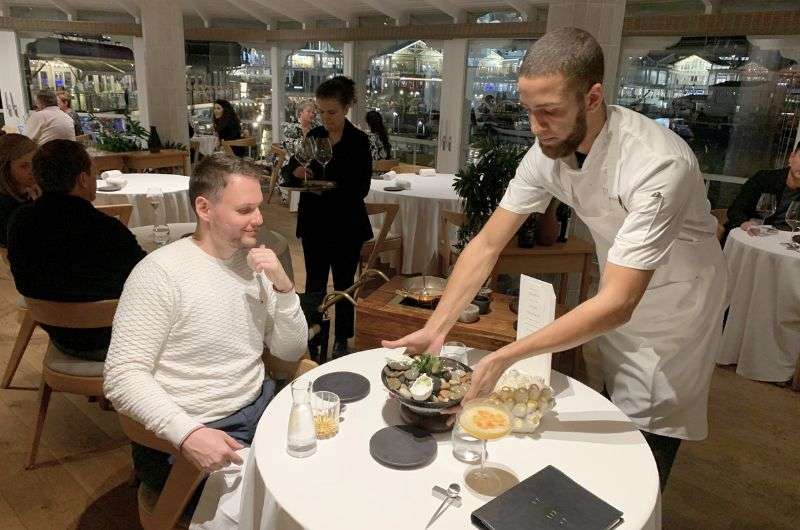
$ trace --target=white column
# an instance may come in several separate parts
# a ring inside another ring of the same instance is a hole
[[[271,108],[272,130],[272,135],[273,143],[281,143],[283,139],[281,125],[284,119],[285,112],[283,103],[285,87],[284,78],[285,53],[281,53],[280,47],[274,44],[270,49],[271,84],[272,82],[271,92],[272,110]]]
[[[0,93],[4,115],[5,125],[16,128],[20,125],[24,125],[28,112],[28,105],[26,101],[25,79],[22,72],[21,57],[16,33],[12,31],[0,31],[0,62],[3,66],[3,74],[0,78]]]
[[[134,38],[134,53],[136,67],[140,120],[144,126],[156,126],[162,142],[172,141],[188,145],[188,114],[186,96],[185,51],[183,21],[183,14],[179,2],[165,2],[158,0],[139,0],[143,38]]]
[[[343,42],[342,54],[343,52],[343,75],[352,79],[357,83],[356,90],[356,94],[358,94],[360,88],[356,79],[355,62],[355,49],[356,43],[351,41]],[[349,110],[347,117],[353,123],[355,115],[355,122],[358,122],[363,118],[360,111],[361,105],[360,99],[357,95],[357,103]]]
[[[564,0],[550,2],[547,23],[547,31],[562,27],[578,27],[592,34],[601,46],[603,50],[605,63],[604,88],[606,96],[606,102],[610,104],[616,100],[617,76],[620,52],[620,45],[625,12],[626,0]]]
[[[442,79],[437,161],[437,171],[443,173],[454,173],[460,169],[462,149],[468,141],[469,109],[469,103],[465,96],[466,84],[466,64],[468,49],[468,39],[463,39],[444,40],[443,50]]]

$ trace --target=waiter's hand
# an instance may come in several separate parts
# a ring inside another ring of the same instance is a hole
[[[263,244],[256,248],[252,248],[249,252],[247,258],[247,262],[251,269],[256,272],[263,272],[272,283],[275,289],[286,293],[292,289],[293,284],[284,270],[277,256],[272,249],[267,249]]]
[[[427,326],[419,330],[394,341],[382,340],[381,344],[385,348],[395,348],[406,347],[409,354],[415,354],[430,353],[437,356],[441,351],[446,337],[446,333],[437,333],[427,327]]]
[[[313,171],[302,166],[298,166],[293,172],[294,176],[301,179],[313,179]]]
[[[761,225],[760,220],[749,220],[741,224],[740,228],[751,236],[756,236],[760,235],[760,229],[757,227]]]
[[[243,459],[235,451],[244,447],[241,444],[223,431],[206,427],[201,427],[188,435],[180,447],[181,454],[194,465],[206,473],[210,473],[226,467],[232,463],[241,464]]]
[[[502,359],[496,352],[482,358],[477,364],[473,366],[472,379],[470,388],[463,398],[458,406],[447,409],[441,412],[452,415],[447,421],[447,425],[453,425],[464,404],[471,400],[482,397],[488,396],[494,389],[501,376],[512,363]]]

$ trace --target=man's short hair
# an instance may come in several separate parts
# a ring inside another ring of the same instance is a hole
[[[201,196],[213,202],[218,200],[220,191],[226,186],[229,176],[235,174],[260,180],[263,173],[256,165],[240,158],[222,153],[216,153],[204,158],[194,169],[189,182],[189,197],[193,208],[195,208],[196,199]]]
[[[43,192],[62,193],[68,193],[73,190],[81,173],[91,171],[91,159],[85,148],[79,142],[63,139],[56,139],[48,142],[39,148],[32,161],[32,168],[35,179]]]
[[[52,106],[57,106],[58,102],[57,97],[55,93],[49,90],[43,90],[37,93],[36,100],[38,105],[42,108]]]
[[[604,72],[604,60],[602,48],[591,34],[581,29],[572,27],[565,27],[548,32],[540,39],[530,46],[520,69],[519,77],[528,77],[561,74],[566,78],[569,84],[569,88],[577,94],[585,94],[595,84],[603,82]]]

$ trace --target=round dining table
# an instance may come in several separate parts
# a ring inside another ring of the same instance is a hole
[[[131,204],[133,209],[128,226],[133,227],[156,224],[156,219],[160,223],[194,222],[196,218],[190,203],[188,191],[189,177],[181,175],[150,173],[128,173],[117,176],[126,180],[126,184],[119,191],[97,191],[95,205]],[[148,188],[158,187],[162,190],[164,198],[162,205],[162,211],[158,211],[158,219],[155,212],[148,202],[147,195]],[[105,185],[104,181],[98,179],[97,184],[98,188]]]
[[[460,198],[452,186],[456,175],[439,173],[434,175],[398,174],[391,180],[372,180],[369,193],[364,201],[371,203],[394,203],[399,205],[399,210],[389,235],[402,235],[403,266],[400,274],[436,273],[437,254],[439,231],[439,213],[443,210],[460,212],[462,208]],[[410,188],[399,191],[385,191],[385,188],[393,186],[395,180],[404,180],[410,183]],[[383,222],[383,215],[370,217],[374,229],[380,229]],[[449,234],[450,239],[455,234]]]
[[[281,234],[262,225],[257,234],[257,240],[259,244],[263,244],[274,251],[288,276],[293,279],[293,269],[290,251],[287,238]],[[153,224],[137,227],[130,229],[142,249],[149,253],[158,248],[153,238]],[[170,230],[168,244],[181,238],[190,236],[196,231],[197,223],[173,223],[167,224]]]
[[[404,469],[385,467],[372,458],[369,447],[372,434],[387,426],[402,424],[397,400],[389,398],[380,377],[387,350],[377,349],[353,353],[320,366],[301,376],[311,380],[330,372],[347,371],[363,374],[371,384],[367,397],[345,405],[338,433],[332,438],[318,441],[316,453],[303,459],[293,458],[286,452],[287,428],[292,401],[290,387],[285,388],[271,401],[260,421],[245,464],[238,520],[239,529],[290,529],[299,528],[333,530],[371,528],[408,530],[424,528],[442,500],[432,495],[432,487],[458,483],[461,488],[462,506],[449,506],[430,527],[436,530],[461,530],[472,527],[469,515],[488,501],[465,487],[464,474],[470,466],[453,457],[450,432],[435,434],[437,453],[432,462],[423,467]],[[638,429],[619,409],[588,386],[554,371],[551,379],[556,401],[554,411],[545,416],[534,435],[512,435],[487,443],[488,463],[496,463],[512,471],[521,481],[549,465],[555,466],[583,487],[624,513],[620,529],[660,529],[661,519],[658,472],[651,451]],[[488,352],[467,350],[470,365]]]
[[[797,366],[800,353],[800,252],[786,247],[791,234],[785,231],[759,236],[752,236],[738,228],[731,231],[725,244],[724,251],[729,273],[728,280],[728,297],[730,305],[723,335],[723,344],[717,362],[724,365],[737,364],[737,373],[749,379],[772,382],[785,382],[792,378]]]

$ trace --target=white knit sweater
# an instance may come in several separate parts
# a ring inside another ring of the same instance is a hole
[[[129,416],[177,447],[190,432],[200,425],[223,418],[253,402],[259,395],[265,375],[261,357],[264,343],[272,354],[284,360],[298,360],[306,350],[308,331],[297,293],[278,294],[268,281],[262,283],[246,263],[246,250],[239,251],[229,260],[218,260],[199,248],[191,238],[184,238],[151,253],[134,268],[125,284],[114,320],[112,337],[104,370],[104,391],[118,412]]]

